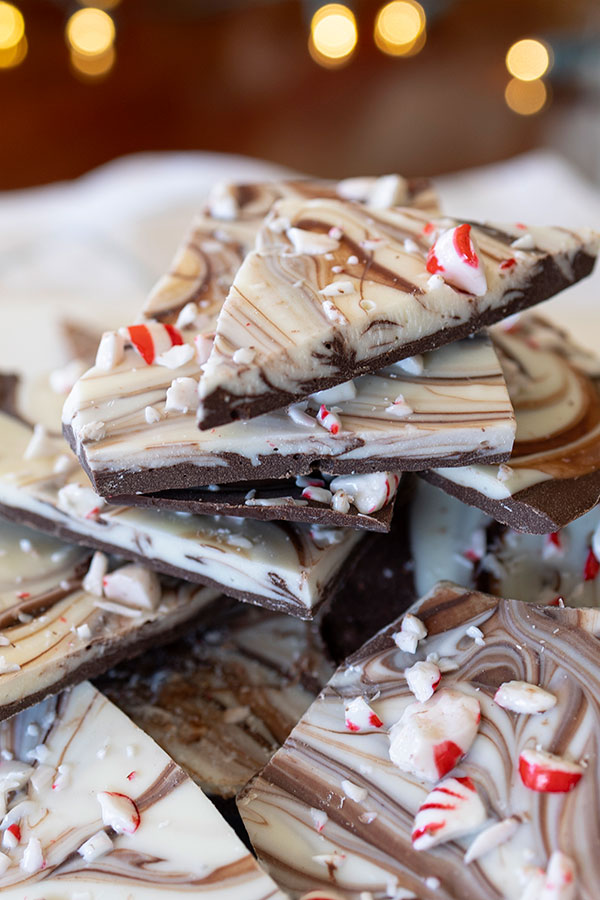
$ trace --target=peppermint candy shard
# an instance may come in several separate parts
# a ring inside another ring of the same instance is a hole
[[[426,266],[428,271],[433,275],[440,274],[445,281],[452,286],[476,296],[483,296],[487,291],[487,282],[485,272],[480,260],[477,247],[471,235],[471,226],[467,224],[461,224],[442,233],[430,249],[427,257]]]
[[[345,726],[347,730],[357,733],[372,732],[382,728],[383,724],[382,720],[377,715],[363,697],[357,697],[345,705]]]
[[[545,875],[544,883],[540,895],[540,900],[575,900],[577,889],[575,866],[571,858],[559,851],[554,851],[550,858]]]
[[[175,346],[183,344],[183,338],[180,332],[173,325],[150,321],[144,324],[129,326],[125,331],[126,336],[135,349],[148,365],[152,364],[157,356]]]
[[[97,792],[97,798],[101,806],[102,820],[105,826],[111,827],[116,834],[133,834],[140,825],[140,814],[136,803],[127,795],[117,792]]]
[[[400,719],[390,730],[390,759],[399,768],[425,781],[436,782],[450,772],[467,753],[476,737],[480,719],[480,704],[476,698],[455,689],[443,689],[438,691],[426,703],[415,702],[407,705]]]
[[[532,714],[545,712],[554,707],[557,702],[556,696],[543,688],[527,682],[515,680],[501,684],[494,696],[494,701],[503,708],[517,713]]]
[[[404,674],[409,688],[419,702],[426,702],[433,694],[440,682],[441,678],[441,672],[437,665],[431,661],[419,661],[410,667],[404,670]]]
[[[417,812],[411,837],[414,849],[418,851],[427,850],[439,844],[458,838],[479,828],[487,818],[486,810],[471,779],[467,777],[451,777],[442,781],[427,796]]]
[[[516,832],[520,824],[519,820],[515,817],[510,817],[491,825],[475,837],[464,856],[464,861],[467,865],[477,859],[509,840]]]
[[[546,793],[566,793],[572,791],[582,777],[583,768],[577,764],[545,751],[526,747],[519,756],[519,774],[524,785],[531,790]]]

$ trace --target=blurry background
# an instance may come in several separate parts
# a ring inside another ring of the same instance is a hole
[[[600,181],[600,3],[596,0],[356,0],[340,5],[310,0],[99,0],[95,3],[70,0],[15,0],[15,4],[0,2],[0,190],[74,177],[117,156],[142,150],[201,149],[248,154],[322,176],[397,170],[407,175],[443,173],[501,159],[540,146],[556,148],[596,181]]]

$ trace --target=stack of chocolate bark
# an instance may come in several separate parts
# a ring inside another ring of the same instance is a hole
[[[590,274],[600,242],[592,230],[471,222],[444,216],[428,180],[388,177],[217,185],[135,322],[97,337],[95,358],[71,363],[42,382],[5,375],[0,382],[0,674],[1,890],[9,897],[129,897],[318,898],[322,900],[593,900],[597,890],[599,678],[600,466],[600,363],[530,308]],[[256,861],[222,817],[256,850]]]

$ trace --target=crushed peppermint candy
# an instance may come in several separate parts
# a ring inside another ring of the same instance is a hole
[[[197,304],[193,300],[184,305],[178,315],[175,326],[179,330],[185,329],[193,324],[199,312]]]
[[[332,500],[332,492],[324,488],[314,487],[307,486],[309,487],[304,488],[302,492],[302,497],[308,500],[329,505]]]
[[[440,782],[427,796],[416,814],[411,837],[414,849],[418,851],[427,850],[435,846],[466,835],[479,828],[487,818],[486,810],[470,777],[450,777]]]
[[[137,608],[153,610],[157,608],[161,598],[161,587],[159,579],[155,572],[139,564],[127,564],[106,575],[103,579],[103,587],[104,595],[109,599],[118,601]]]
[[[356,803],[361,803],[368,797],[368,791],[364,788],[346,779],[341,781],[341,786],[346,796]]]
[[[99,597],[103,596],[103,580],[108,570],[108,556],[100,551],[95,551],[93,555],[87,572],[83,579],[82,585],[85,591]]]
[[[323,404],[320,407],[316,417],[316,420],[319,424],[333,435],[337,435],[342,430],[342,424],[340,418],[335,413],[331,411]]]
[[[233,353],[232,358],[234,363],[242,365],[250,365],[254,360],[256,353],[255,349],[252,347],[240,347]]]
[[[516,817],[512,816],[491,825],[479,834],[473,840],[465,854],[464,859],[465,864],[469,864],[512,838],[521,823]]]
[[[328,816],[325,811],[314,808],[310,808],[310,815],[316,829],[319,833],[322,832],[328,820]]]
[[[106,434],[106,424],[102,421],[93,421],[85,424],[81,427],[78,433],[78,441],[95,441],[102,440]]]
[[[134,325],[120,330],[120,334],[131,343],[136,351],[148,365],[153,364],[159,355],[164,354],[172,347],[184,344],[183,337],[175,326],[152,321],[144,324]]]
[[[106,501],[101,497],[91,488],[77,483],[72,482],[65,485],[58,491],[57,498],[58,508],[67,513],[75,516],[79,518],[95,518],[106,504]]]
[[[136,804],[131,798],[124,794],[116,792],[98,792],[96,796],[101,807],[102,818],[103,824],[110,827],[118,834],[133,834],[140,825],[140,814]]]
[[[479,257],[477,245],[471,235],[471,226],[467,224],[462,224],[442,232],[429,251],[426,266],[431,275],[440,274],[446,282],[452,286],[465,291],[476,296],[483,296],[487,291],[487,282],[484,268]]]
[[[400,719],[390,730],[390,759],[398,768],[426,781],[436,782],[450,772],[467,753],[476,737],[480,719],[480,706],[477,699],[457,689],[443,689],[438,691],[425,703],[414,702],[406,706]]]
[[[557,702],[556,696],[548,691],[536,685],[524,681],[515,680],[502,683],[494,695],[494,701],[503,708],[514,712],[526,714],[533,714],[545,712],[554,707]]]
[[[543,885],[539,896],[540,900],[575,900],[577,893],[577,885],[575,865],[572,859],[561,852],[557,850],[552,853],[544,876]]]
[[[393,500],[396,494],[400,480],[400,474],[389,472],[381,472],[358,475],[338,476],[330,481],[330,488],[333,493],[340,491],[345,493],[360,513],[371,514],[381,509]]]
[[[511,242],[511,247],[515,249],[522,250],[530,250],[535,248],[535,243],[531,234],[527,233],[520,236]]]
[[[323,296],[327,297],[351,294],[355,293],[356,291],[354,284],[350,281],[339,280],[330,283],[318,292]]]
[[[520,753],[518,766],[521,779],[524,785],[531,790],[544,793],[567,793],[574,789],[580,780],[584,771],[582,766],[558,756],[545,751],[532,748],[526,748]]]
[[[351,502],[349,496],[345,491],[338,489],[332,494],[331,504],[332,508],[337,512],[341,514],[346,514],[350,511]]]
[[[411,613],[407,613],[404,617],[401,624],[401,630],[392,634],[392,638],[399,649],[405,652],[415,654],[419,641],[427,637],[427,629],[422,621]]]
[[[31,836],[24,850],[20,865],[21,869],[28,874],[33,874],[41,870],[44,866],[44,861],[41,843],[37,837]]]
[[[123,336],[117,332],[112,331],[103,333],[96,355],[95,362],[96,367],[104,371],[110,371],[120,364],[124,358],[124,350],[125,342]]]
[[[113,843],[110,837],[103,830],[99,830],[81,845],[77,851],[83,858],[88,863],[92,862],[112,851],[113,847]]]
[[[419,702],[424,702],[432,696],[439,684],[441,679],[441,674],[440,670],[436,664],[430,661],[418,661],[412,666],[404,670],[404,675],[410,690]]]
[[[295,227],[287,228],[287,236],[294,249],[297,254],[318,255],[339,249],[339,238],[329,234],[318,233]]]
[[[361,733],[375,731],[383,727],[383,722],[363,697],[356,697],[345,705],[344,713],[346,729],[352,732]]]
[[[339,308],[330,300],[325,300],[321,305],[327,319],[338,324],[343,324],[347,322],[346,318]]]
[[[474,625],[470,625],[466,630],[466,635],[472,639],[478,646],[485,646],[485,641],[483,631],[478,627]]]
[[[155,424],[161,419],[161,415],[159,411],[154,407],[150,406],[146,406],[144,410],[144,416],[146,423],[150,425]]]
[[[165,407],[165,411],[179,411],[185,413],[196,410],[199,404],[198,385],[195,379],[190,377],[180,377],[173,380],[170,387],[167,389]]]

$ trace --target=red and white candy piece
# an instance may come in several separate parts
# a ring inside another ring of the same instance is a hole
[[[197,410],[199,404],[198,385],[195,379],[190,377],[178,377],[173,380],[166,393],[165,409],[167,412],[176,411],[186,413]]]
[[[345,727],[350,731],[359,733],[362,732],[373,732],[383,727],[383,722],[363,697],[357,697],[345,705]]]
[[[394,400],[392,404],[385,408],[385,412],[391,415],[393,415],[399,418],[405,418],[413,414],[414,410],[407,402],[402,394],[399,394]]]
[[[105,826],[109,826],[118,834],[133,834],[140,825],[140,814],[136,804],[131,798],[124,794],[116,792],[97,792],[97,798],[101,806],[102,820]]]
[[[33,874],[44,868],[44,861],[42,848],[39,840],[36,836],[31,836],[24,850],[22,858],[20,862],[20,867],[26,874]]]
[[[524,748],[519,757],[519,774],[524,785],[533,791],[548,793],[566,793],[572,791],[582,777],[583,768],[579,765],[563,758],[545,751],[532,748]]]
[[[181,333],[172,325],[151,321],[144,324],[134,325],[121,330],[121,335],[132,344],[135,349],[148,365],[153,364],[157,356],[169,350],[170,348],[184,343]]]
[[[441,672],[437,665],[431,661],[418,661],[412,666],[404,670],[404,674],[409,688],[419,702],[425,702],[431,697],[441,681]]]
[[[528,714],[542,713],[556,706],[557,699],[555,695],[536,685],[522,681],[514,680],[500,685],[494,697],[494,701],[503,708],[514,712]]]
[[[575,900],[577,889],[577,884],[575,867],[572,859],[559,851],[554,851],[550,858],[545,875],[544,883],[539,896],[539,900]]]
[[[436,782],[450,772],[467,753],[476,737],[480,719],[480,704],[475,698],[456,689],[441,689],[424,703],[414,702],[406,707],[400,719],[390,730],[390,759],[400,769],[426,781]]]
[[[159,579],[155,572],[143,566],[136,564],[128,564],[104,576],[103,581],[103,590],[106,597],[136,608],[152,610],[156,609],[161,599],[161,588]]]
[[[321,487],[307,486],[302,490],[302,498],[325,504],[330,504],[332,499],[332,493],[327,489]]]
[[[93,835],[79,847],[78,852],[86,862],[92,862],[109,852],[113,849],[113,843],[110,837],[102,829]]]
[[[335,493],[341,490],[350,498],[360,513],[371,514],[383,508],[395,497],[401,476],[392,472],[379,472],[369,474],[342,476],[333,479],[330,484],[331,491]]]
[[[478,249],[475,242],[471,236],[471,226],[467,224],[461,224],[442,233],[430,249],[427,258],[427,270],[433,274],[440,274],[447,283],[476,296],[483,296],[487,291],[487,282],[484,268],[478,254]]]
[[[520,824],[519,820],[515,817],[510,817],[491,825],[475,837],[464,856],[464,861],[467,865],[477,859],[509,840],[516,832]]]
[[[418,617],[408,612],[404,617],[401,624],[401,630],[391,635],[394,641],[400,650],[411,654],[415,653],[419,642],[427,636],[427,629],[422,621]]]
[[[457,838],[476,830],[485,822],[487,815],[483,804],[471,779],[467,777],[451,778],[442,781],[433,791],[429,793],[416,814],[411,837],[414,849],[418,851],[427,850],[434,846]]]
[[[545,536],[544,544],[542,552],[543,559],[557,558],[563,557],[565,552],[565,548],[563,536],[561,532],[554,532]]]
[[[587,555],[584,566],[583,581],[591,581],[596,579],[600,570],[600,563],[595,553],[593,548],[590,548]]]
[[[105,371],[111,370],[121,363],[124,358],[124,339],[122,335],[117,332],[112,331],[103,333],[96,355],[95,363],[98,368]]]
[[[342,423],[338,416],[327,408],[324,404],[322,404],[316,416],[316,419],[319,424],[335,436],[341,431]]]

